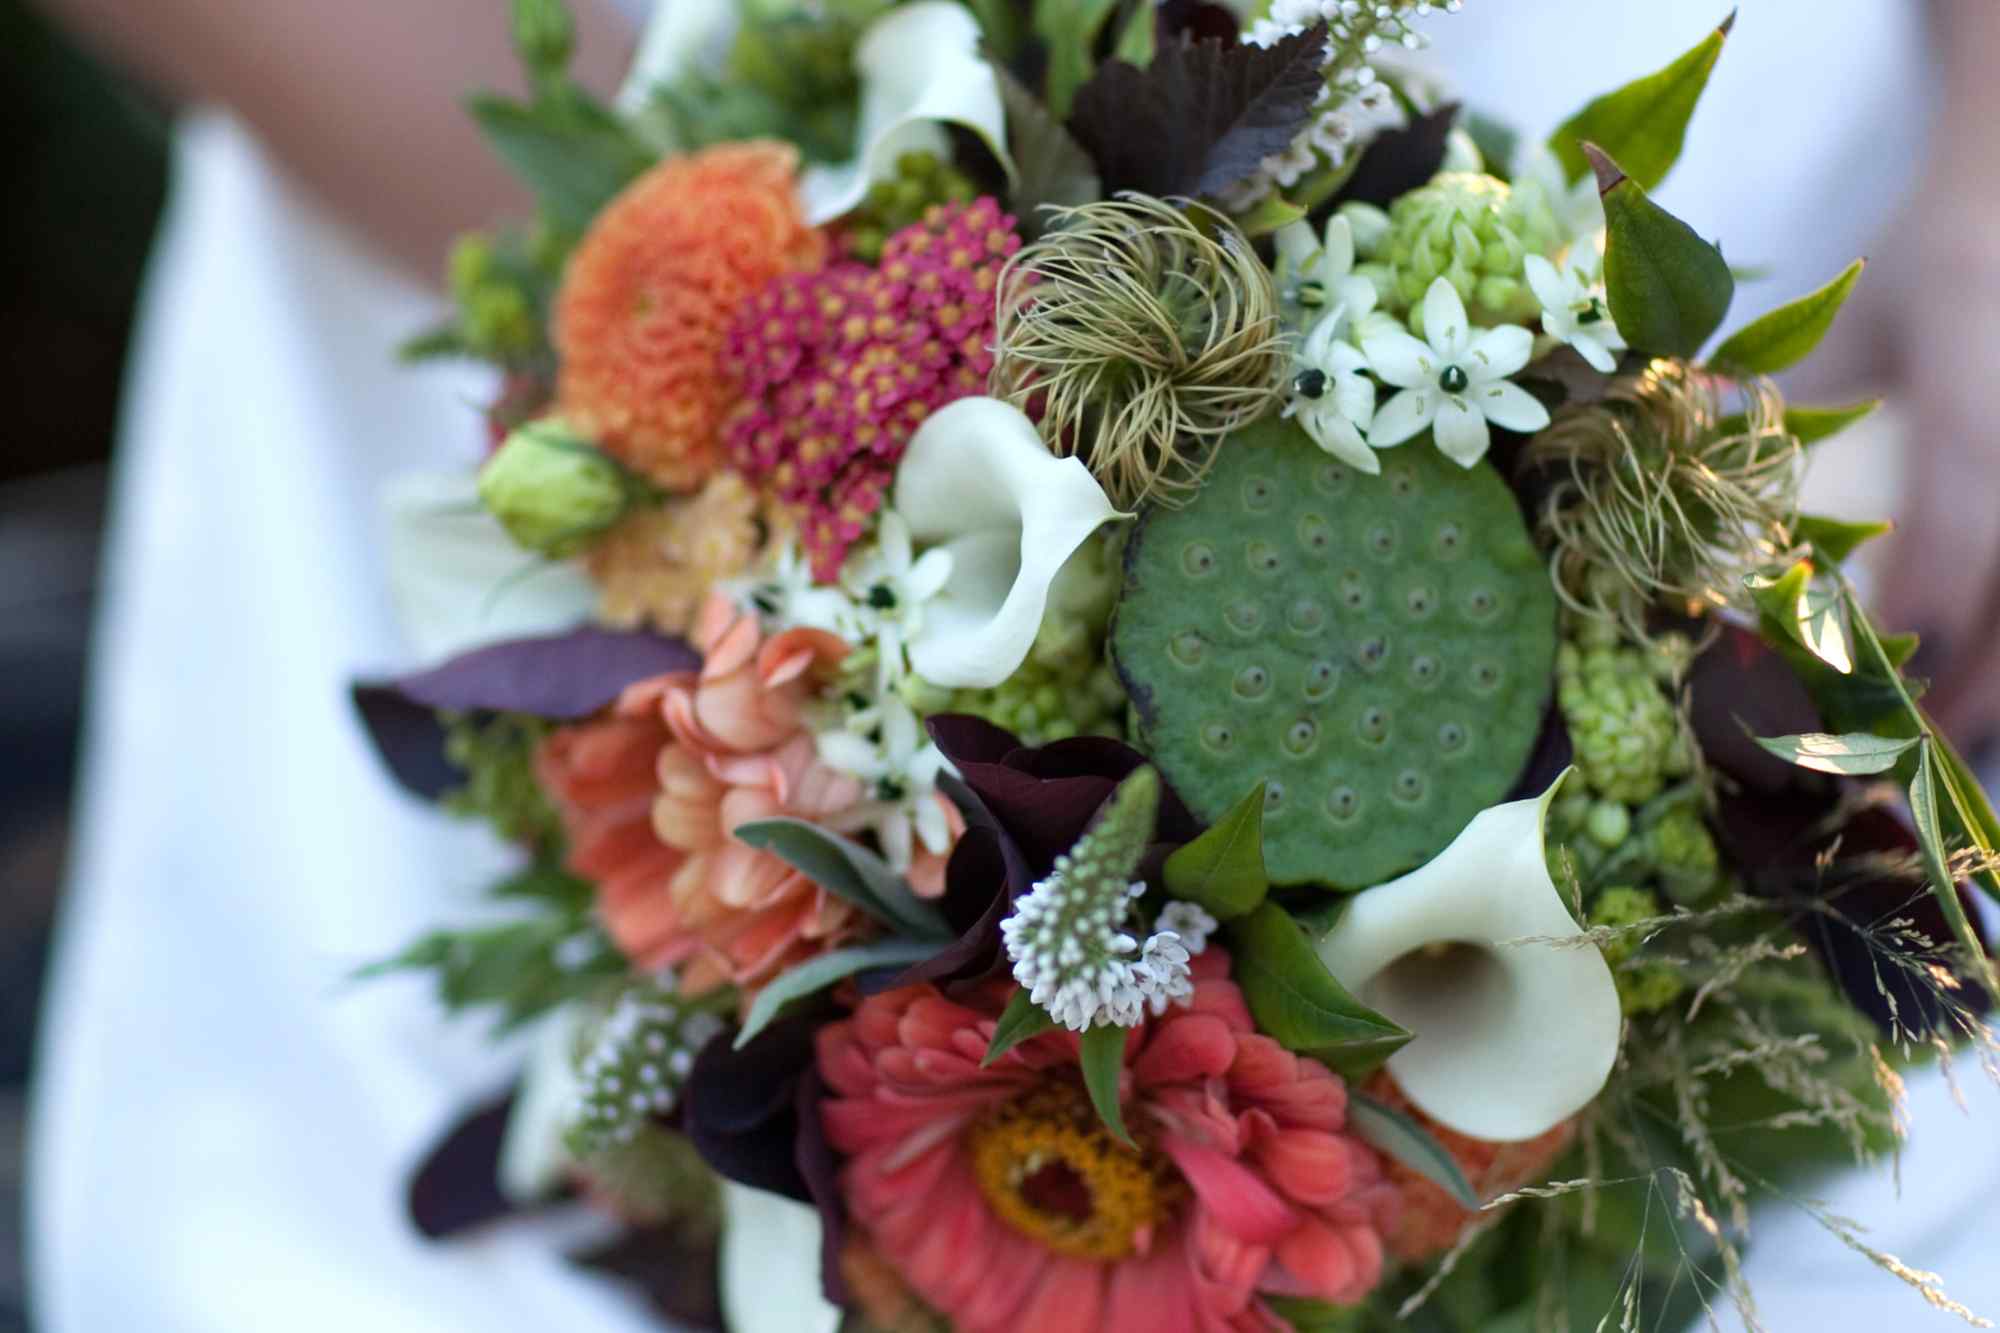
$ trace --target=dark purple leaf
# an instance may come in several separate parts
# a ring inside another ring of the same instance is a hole
[[[722,1333],[724,1327],[720,1305],[718,1258],[715,1238],[691,1227],[670,1224],[629,1227],[608,1242],[569,1256],[578,1266],[632,1283],[653,1308],[679,1327]]]
[[[705,1162],[727,1179],[810,1203],[809,1186],[796,1161],[798,1084],[815,1060],[815,1037],[825,1015],[786,1018],[771,1025],[740,1050],[734,1049],[734,1029],[714,1037],[698,1054],[683,1095],[683,1128]]]
[[[466,775],[448,760],[445,753],[446,731],[434,710],[411,701],[392,686],[357,684],[351,688],[352,701],[385,766],[400,785],[422,800],[433,803],[449,791],[463,784]]]
[[[506,1196],[499,1187],[499,1158],[507,1121],[515,1102],[516,1089],[512,1089],[478,1107],[455,1124],[421,1162],[407,1189],[407,1209],[413,1224],[427,1239],[442,1239],[523,1211],[522,1206]]]
[[[1157,30],[1162,43],[1181,37],[1221,41],[1237,41],[1242,22],[1233,11],[1222,5],[1201,0],[1161,0],[1157,10]]]
[[[1311,117],[1313,104],[1323,89],[1324,26],[1285,38],[1268,48],[1238,41],[1183,38],[1160,45],[1151,64],[1143,69],[1119,60],[1106,61],[1076,93],[1069,123],[1072,133],[1096,161],[1106,191],[1133,190],[1156,195],[1214,195],[1251,174],[1263,159],[1284,150]]]
[[[382,683],[412,702],[443,711],[490,711],[519,713],[554,720],[583,718],[610,704],[631,684],[665,673],[698,669],[701,657],[685,642],[650,633],[585,626],[564,633],[496,644],[468,652],[432,669]]]
[[[1751,630],[1724,624],[1716,638],[1695,661],[1689,674],[1690,725],[1706,760],[1748,791],[1770,794],[1801,790],[1831,795],[1832,782],[1769,753],[1751,738],[1823,732],[1825,724],[1805,685],[1782,656]]]
[[[820,1108],[828,1090],[816,1065],[809,1066],[797,1083],[795,1112],[798,1130],[795,1142],[795,1163],[822,1221],[822,1288],[825,1299],[837,1306],[847,1306],[849,1298],[840,1261],[844,1245],[846,1215],[838,1181],[840,1161],[827,1138]]]
[[[1447,139],[1460,111],[1458,104],[1447,104],[1424,116],[1418,117],[1406,128],[1382,132],[1366,149],[1358,167],[1324,212],[1344,202],[1362,202],[1385,208],[1401,196],[1428,183],[1439,172],[1445,159]]]

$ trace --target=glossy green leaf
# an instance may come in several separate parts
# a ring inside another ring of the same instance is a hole
[[[1353,998],[1326,968],[1293,918],[1277,904],[1268,901],[1229,927],[1234,976],[1260,1029],[1287,1048],[1335,1063],[1344,1051],[1351,1059],[1337,1061],[1347,1073],[1360,1073],[1358,1066],[1377,1065],[1410,1039],[1411,1034]]]
[[[528,105],[482,94],[469,99],[468,108],[495,151],[527,186],[551,220],[566,231],[580,233],[628,183],[652,164],[653,157],[615,116],[578,95]]]
[[[1692,359],[1725,318],[1734,292],[1734,279],[1719,250],[1682,221],[1652,201],[1643,188],[1592,143],[1584,146],[1596,170],[1606,215],[1607,245],[1604,266],[1610,308],[1618,329],[1636,351]]]
[[[1089,79],[1095,67],[1092,56],[1099,34],[1118,6],[1118,0],[1035,0],[1033,27],[1048,49],[1048,62],[1045,90],[1047,105],[1058,120],[1066,119],[1076,90]]]
[[[1893,768],[1901,757],[1918,743],[1916,738],[1886,738],[1867,733],[1830,734],[1826,733],[1807,733],[1769,738],[1754,737],[1758,744],[1768,752],[1800,767],[1836,775],[1857,776],[1881,773]]]
[[[1810,543],[1821,556],[1833,563],[1842,562],[1858,547],[1891,531],[1894,525],[1886,521],[1848,521],[1823,516],[1803,515],[1796,521],[1795,530],[1798,537]]]
[[[1135,5],[1122,27],[1112,56],[1143,68],[1150,64],[1155,54],[1157,35],[1156,7],[1152,0]]]
[[[1162,869],[1168,896],[1195,903],[1224,922],[1244,915],[1261,905],[1270,889],[1262,852],[1262,817],[1265,805],[1266,784],[1261,782],[1202,835],[1169,855]]]
[[[1977,960],[1984,966],[1985,952],[1971,924],[1957,889],[1956,878],[1950,867],[1950,850],[1946,840],[1939,805],[1940,780],[1932,742],[1927,736],[1921,744],[1916,774],[1909,792],[1910,809],[1931,887],[1958,942],[1970,959]]]
[[[1920,637],[1914,633],[1886,634],[1880,636],[1880,642],[1891,668],[1900,671],[1915,654],[1920,644]]]
[[[1309,213],[1307,209],[1273,192],[1244,213],[1234,215],[1232,219],[1237,227],[1245,236],[1253,239],[1270,234],[1291,223],[1305,219]]]
[[[1802,601],[1814,571],[1811,562],[1800,560],[1776,578],[1753,574],[1746,582],[1753,601],[1775,629],[1802,648],[1808,646],[1800,626]]]
[[[1348,1129],[1379,1151],[1415,1171],[1443,1189],[1464,1209],[1477,1210],[1482,1202],[1450,1153],[1412,1116],[1358,1092],[1349,1091]]]
[[[990,1066],[1016,1045],[1055,1028],[1057,1023],[1043,1008],[1032,1001],[1026,989],[1017,989],[997,1022],[989,1047],[981,1061],[982,1067]]]
[[[1081,1067],[1087,1092],[1102,1121],[1117,1139],[1133,1148],[1137,1147],[1126,1128],[1123,1120],[1120,1093],[1127,1029],[1114,1026],[1097,1026],[1087,1030],[1081,1035],[1079,1050]]]
[[[876,854],[847,838],[801,819],[777,818],[740,824],[733,832],[737,840],[780,857],[823,888],[901,933],[933,941],[949,938],[952,933],[934,906],[916,897],[909,885]]]
[[[1808,446],[1827,439],[1872,414],[1881,405],[1882,399],[1876,398],[1833,408],[1788,407],[1784,414],[1785,428],[1803,446]],[[1748,430],[1747,416],[1733,413],[1717,422],[1716,433],[1720,436],[1742,434]]]
[[[931,956],[936,950],[935,943],[891,938],[867,945],[838,950],[818,956],[787,971],[765,984],[745,1015],[734,1044],[740,1050],[779,1016],[786,1004],[817,993],[857,973],[878,967],[898,967],[913,964]]]
[[[1727,339],[1711,358],[1711,363],[1725,374],[1735,376],[1776,374],[1804,360],[1823,339],[1865,268],[1865,260],[1857,260],[1831,282],[1798,300],[1768,312]]]
[[[1590,102],[1555,131],[1548,142],[1572,182],[1591,168],[1582,146],[1592,142],[1619,161],[1644,190],[1655,190],[1679,157],[1689,123],[1734,21],[1733,15],[1669,66]]]

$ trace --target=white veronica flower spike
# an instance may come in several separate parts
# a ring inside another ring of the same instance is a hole
[[[1542,307],[1543,326],[1548,335],[1572,347],[1584,360],[1600,373],[1611,374],[1616,368],[1619,354],[1627,345],[1611,316],[1603,296],[1573,262],[1560,269],[1542,256],[1528,256],[1525,261],[1526,280]]]
[[[1582,1110],[1600,1093],[1618,1055],[1622,1024],[1620,1001],[1610,969],[1598,950],[1584,941],[1545,865],[1544,814],[1560,780],[1543,797],[1487,808],[1432,862],[1388,884],[1361,892],[1317,947],[1320,959],[1351,993],[1415,1035],[1387,1064],[1412,1102],[1434,1119],[1460,1133],[1497,1142],[1536,1138]]]
[[[1525,434],[1548,426],[1551,417],[1541,403],[1507,378],[1529,363],[1534,339],[1526,328],[1510,325],[1481,330],[1471,329],[1461,297],[1449,281],[1441,276],[1430,287],[1423,301],[1424,341],[1377,320],[1363,333],[1362,348],[1375,375],[1400,389],[1376,414],[1367,440],[1375,449],[1399,445],[1429,427],[1441,451],[1464,467],[1471,467],[1483,457],[1491,443],[1488,423]]]
[[[911,668],[927,682],[949,688],[987,688],[1005,681],[1023,663],[1039,629],[1053,580],[1073,552],[1105,521],[1122,517],[1080,460],[1053,456],[1027,417],[1013,406],[989,397],[959,399],[929,416],[916,431],[898,468],[893,505],[917,543],[940,546],[951,553],[951,581],[931,598],[907,644]]]

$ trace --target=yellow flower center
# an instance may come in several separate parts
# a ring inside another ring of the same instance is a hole
[[[996,1214],[1016,1229],[1064,1256],[1111,1261],[1127,1258],[1150,1243],[1151,1233],[1187,1195],[1186,1187],[1163,1154],[1144,1143],[1138,1152],[1118,1142],[1102,1124],[1080,1085],[1057,1082],[1023,1095],[992,1112],[969,1131],[968,1142],[976,1181]]]

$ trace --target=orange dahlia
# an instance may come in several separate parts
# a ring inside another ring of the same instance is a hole
[[[794,188],[798,154],[788,145],[762,141],[722,145],[664,161],[635,180],[597,217],[570,258],[555,310],[554,340],[560,359],[558,394],[561,412],[620,460],[669,490],[691,490],[715,467],[718,428],[732,400],[729,378],[717,368],[726,330],[742,301],[779,274],[818,266],[825,254],[825,238],[805,223]]]
[[[1425,1127],[1455,1160],[1476,1195],[1486,1201],[1539,1180],[1568,1147],[1575,1135],[1575,1120],[1564,1122],[1535,1139],[1513,1142],[1483,1141],[1452,1131],[1426,1116],[1410,1102],[1386,1069],[1372,1077],[1364,1090],[1372,1097],[1405,1112]],[[1446,1191],[1406,1165],[1384,1157],[1388,1178],[1402,1198],[1398,1221],[1386,1237],[1391,1254],[1405,1263],[1419,1263],[1448,1250],[1480,1215],[1464,1209]]]

